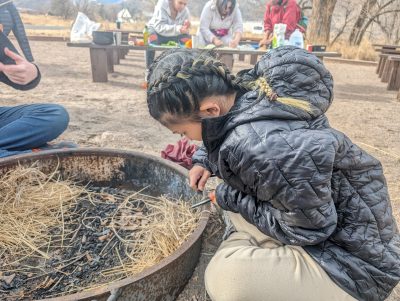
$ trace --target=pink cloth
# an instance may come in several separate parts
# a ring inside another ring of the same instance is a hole
[[[198,146],[194,144],[190,144],[190,142],[187,138],[183,138],[174,145],[172,144],[167,145],[165,149],[161,153],[161,157],[176,163],[188,169],[189,169],[193,166],[192,161],[192,157],[195,151],[197,150]]]

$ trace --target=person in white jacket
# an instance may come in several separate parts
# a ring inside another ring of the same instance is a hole
[[[189,10],[187,7],[188,0],[159,0],[156,6],[152,17],[147,24],[149,34],[148,43],[150,44],[159,45],[173,41],[180,44],[183,44],[191,38],[189,34],[190,26],[190,15]],[[149,50],[146,53],[146,67],[148,70],[154,59],[155,55],[155,51]]]
[[[200,26],[198,34],[199,38],[199,46],[205,46],[209,44],[213,44],[216,46],[228,46],[234,48],[238,47],[243,31],[243,25],[242,16],[236,0],[210,0],[205,5],[201,14],[200,21]]]

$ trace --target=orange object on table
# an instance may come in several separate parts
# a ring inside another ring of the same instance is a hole
[[[185,47],[188,48],[192,48],[192,40],[191,39],[186,42],[185,43]]]

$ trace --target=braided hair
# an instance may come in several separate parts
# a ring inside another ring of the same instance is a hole
[[[147,91],[147,101],[150,115],[164,125],[177,124],[184,121],[200,122],[200,103],[206,98],[212,96],[220,96],[234,94],[235,92],[244,93],[248,91],[258,91],[259,96],[256,102],[263,100],[275,102],[310,113],[312,110],[308,101],[287,97],[281,97],[276,94],[269,84],[265,74],[257,75],[254,69],[240,71],[236,77],[230,73],[229,69],[216,58],[216,54],[211,51],[205,51],[185,49],[172,49],[160,55],[154,62],[150,68],[149,75],[149,83]]]
[[[215,54],[211,51],[204,51],[185,49],[175,49],[164,52],[156,59],[150,68],[149,75],[149,83],[147,91],[147,99],[150,115],[164,125],[178,123],[183,120],[192,121],[200,121],[199,111],[201,101],[207,97],[233,94],[236,91],[241,89],[240,85],[235,83],[235,78],[226,66],[217,59]]]

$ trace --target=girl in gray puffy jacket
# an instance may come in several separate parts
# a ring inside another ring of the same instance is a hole
[[[191,187],[202,190],[210,174],[215,174],[225,181],[216,187],[216,201],[221,208],[227,211],[236,230],[221,245],[207,268],[205,276],[206,288],[212,300],[240,301],[283,300],[309,301],[318,300],[384,300],[400,280],[400,244],[398,230],[393,216],[386,183],[380,162],[355,145],[342,133],[330,127],[325,113],[333,100],[333,80],[331,74],[317,58],[303,49],[288,46],[275,49],[263,56],[253,69],[242,71],[235,78],[224,65],[211,54],[184,50],[165,53],[151,66],[147,98],[150,114],[173,132],[204,143],[192,159],[195,165],[189,173]]]

